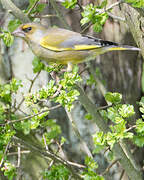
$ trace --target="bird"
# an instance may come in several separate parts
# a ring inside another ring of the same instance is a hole
[[[28,23],[22,24],[12,33],[13,35],[24,39],[30,48],[37,57],[41,60],[43,60],[49,63],[50,62],[58,64],[67,65],[67,71],[71,71],[73,64],[78,64],[87,61],[95,59],[97,55],[103,54],[109,51],[121,50],[125,50],[140,51],[140,49],[136,47],[125,45],[120,45],[117,43],[109,41],[106,41],[101,39],[86,35],[80,34],[80,33],[69,30],[56,27],[50,27],[48,28],[43,25],[37,23],[31,22],[33,23]]]

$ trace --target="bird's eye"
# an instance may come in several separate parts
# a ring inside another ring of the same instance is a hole
[[[32,30],[32,27],[28,27],[23,29],[24,32],[28,32]]]

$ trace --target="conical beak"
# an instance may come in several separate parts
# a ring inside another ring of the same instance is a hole
[[[12,35],[19,37],[23,37],[24,38],[25,37],[25,33],[19,28],[17,28],[13,33],[12,31]]]

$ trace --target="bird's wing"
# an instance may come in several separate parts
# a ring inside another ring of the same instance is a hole
[[[117,46],[117,44],[109,41],[103,41],[103,40],[88,36],[85,36],[75,32],[63,29],[57,28],[50,28],[47,33],[43,37],[40,42],[40,45],[43,47],[53,51],[61,51],[78,50],[90,50],[102,47],[109,46]]]

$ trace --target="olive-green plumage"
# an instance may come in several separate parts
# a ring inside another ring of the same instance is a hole
[[[75,32],[64,29],[53,27],[55,28],[47,28],[39,24],[33,23],[26,23],[28,24],[23,24],[18,27],[13,33],[15,36],[21,37],[27,42],[29,46],[32,50],[34,54],[40,58],[42,60],[44,60],[48,62],[54,62],[60,64],[75,64],[90,60],[93,60],[97,55],[102,54],[109,51],[118,50],[139,50],[141,49],[135,47],[123,45],[119,45],[116,43],[108,41],[103,41],[103,40],[88,36]]]

